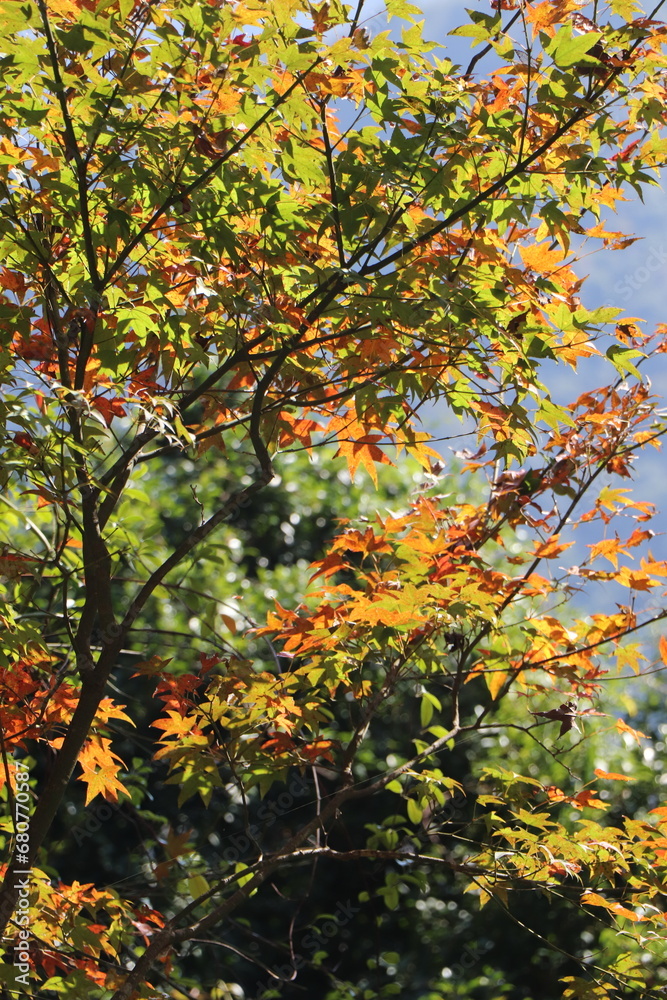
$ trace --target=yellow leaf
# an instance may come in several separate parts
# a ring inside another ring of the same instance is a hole
[[[48,5],[49,12],[59,19],[70,21],[77,21],[79,17],[81,4],[77,4],[74,0],[49,0]]]
[[[237,111],[241,102],[241,95],[235,91],[226,91],[217,95],[211,105],[211,111],[215,114],[226,115],[230,115]]]
[[[209,891],[210,887],[206,879],[203,875],[196,875],[188,878],[188,890],[193,900],[195,900]]]
[[[599,556],[603,556],[609,560],[615,568],[618,568],[618,555],[620,544],[618,537],[611,539],[604,539],[597,543],[588,545],[591,550],[591,559],[595,559]]]
[[[115,777],[121,769],[123,761],[110,748],[111,740],[94,735],[86,744],[80,754],[78,761],[84,772],[78,778],[87,783],[86,805],[99,794],[109,801],[117,802],[119,790],[130,796],[129,790]],[[115,763],[120,760],[120,764]]]
[[[597,893],[591,891],[587,891],[582,894],[580,901],[582,903],[588,905],[601,907],[607,909],[611,909],[614,904],[609,902],[609,901]]]
[[[541,274],[549,274],[562,267],[564,254],[561,248],[551,249],[551,243],[547,241],[543,243],[520,248],[520,252],[525,266]]]
[[[233,16],[237,24],[243,26],[256,25],[261,24],[262,20],[266,15],[266,11],[264,11],[257,5],[250,3],[239,3],[233,9]]]
[[[484,672],[484,676],[490,693],[493,700],[496,700],[509,674],[500,670],[493,670],[488,672]]]
[[[89,804],[99,793],[108,801],[118,802],[118,790],[130,796],[128,789],[114,776],[120,768],[113,767],[109,768],[102,768],[97,771],[85,771],[79,776],[79,780],[87,782],[87,789],[85,805]]]

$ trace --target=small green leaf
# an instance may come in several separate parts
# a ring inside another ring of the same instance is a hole
[[[630,374],[641,380],[641,374],[638,370],[632,363],[630,359],[645,357],[644,353],[638,350],[630,348],[626,348],[619,345],[612,345],[606,352],[606,356],[621,375]]]
[[[399,900],[399,894],[396,886],[391,886],[381,891],[386,905],[388,909],[393,910],[397,908]]]
[[[407,810],[408,818],[416,825],[420,823],[422,819],[423,811],[419,804],[413,799],[409,799],[407,802]]]
[[[430,700],[425,697],[422,697],[420,709],[420,719],[422,727],[427,727],[433,716],[434,708]]]
[[[193,900],[203,895],[209,891],[210,887],[206,879],[201,875],[196,875],[188,878],[188,889]]]

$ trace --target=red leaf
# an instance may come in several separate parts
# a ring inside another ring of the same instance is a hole
[[[543,717],[552,720],[561,722],[561,726],[559,734],[559,738],[572,729],[576,715],[576,706],[571,702],[567,702],[560,705],[559,708],[550,710],[545,712],[530,712],[535,716]]]
[[[93,408],[100,412],[107,426],[111,426],[114,416],[126,416],[126,411],[120,400],[114,399],[110,399],[105,396],[95,396],[91,404]]]

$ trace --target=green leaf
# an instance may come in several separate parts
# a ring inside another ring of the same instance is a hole
[[[383,896],[385,904],[389,910],[393,910],[397,909],[399,902],[399,894],[397,886],[390,886],[378,891]]]
[[[195,875],[188,878],[188,890],[192,898],[196,899],[208,892],[210,888],[209,884],[203,875]]]
[[[637,358],[641,358],[646,356],[643,352],[636,349],[628,348],[617,345],[612,345],[606,352],[606,356],[621,375],[631,374],[641,381],[642,376],[638,369],[632,363],[632,359]]]
[[[589,51],[602,36],[601,32],[591,31],[582,36],[572,37],[572,29],[570,25],[565,25],[558,29],[554,38],[545,48],[554,61],[559,67],[568,68],[579,64],[588,62],[592,65],[599,64],[599,60],[586,56]]]
[[[422,696],[420,708],[420,721],[423,728],[427,727],[433,716],[434,711],[434,707],[431,701],[427,697]]]
[[[423,811],[420,805],[413,799],[407,799],[407,815],[411,822],[416,825],[420,824],[422,819]]]

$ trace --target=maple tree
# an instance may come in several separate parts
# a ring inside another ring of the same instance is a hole
[[[592,952],[581,946],[548,996],[659,996],[664,986],[667,805],[619,815],[627,774],[597,765],[579,776],[564,751],[597,731],[640,743],[643,733],[598,709],[605,681],[653,670],[639,630],[662,620],[666,565],[650,554],[652,505],[634,496],[626,483],[641,449],[659,445],[666,426],[640,367],[667,339],[614,307],[585,308],[572,242],[621,251],[633,238],[607,228],[605,217],[627,190],[651,183],[667,152],[663,135],[667,26],[632,0],[591,7],[576,0],[491,3],[454,32],[478,46],[468,66],[455,65],[442,47],[424,41],[416,7],[399,0],[384,5],[401,38],[366,23],[364,4],[294,0],[40,0],[4,3],[0,178],[3,579],[0,726],[6,859],[0,914],[7,950],[1,976],[7,997],[20,992],[14,949],[18,933],[33,990],[44,996],[130,998],[230,996],[241,966],[255,963],[246,995],[284,994],[303,969],[324,968],[332,998],[388,996],[401,990],[400,955],[382,953],[373,985],[350,981],[327,956],[326,939],[354,922],[370,893],[334,901],[317,937],[299,915],[318,873],[346,865],[376,866],[375,896],[391,914],[446,880],[553,946],[513,910],[516,895],[528,889],[615,941]],[[422,468],[422,485],[407,502],[342,524],[311,566],[312,582],[298,598],[283,594],[246,636],[243,602],[226,611],[216,566],[232,525],[260,506],[294,454],[332,455],[379,486],[386,467]],[[110,828],[125,806],[150,839],[140,892],[60,879],[49,855],[58,818],[82,782],[88,809],[104,804]],[[508,733],[559,765],[561,775],[522,773],[481,752],[468,782],[447,764],[470,741],[501,747]],[[576,369],[594,356],[605,362],[609,383],[562,405],[544,384],[547,361]],[[431,401],[465,420],[476,443],[444,464],[419,419]],[[176,594],[195,607],[193,640],[172,660],[141,636],[159,614],[169,621]],[[278,973],[236,943],[244,923],[266,946],[265,925],[285,949]],[[191,520],[167,527],[175,499],[166,461],[191,484]],[[603,581],[613,595],[605,611],[576,615],[573,602],[591,581]],[[116,734],[140,728],[143,755],[125,760]],[[157,785],[177,794],[166,817],[149,806]],[[583,531],[588,549],[573,567],[560,564]],[[30,936],[17,918],[29,869]],[[209,948],[193,982],[188,948]],[[371,822],[367,803],[380,802],[382,820]],[[16,816],[28,796],[29,827]],[[13,755],[31,772],[17,780]]]

